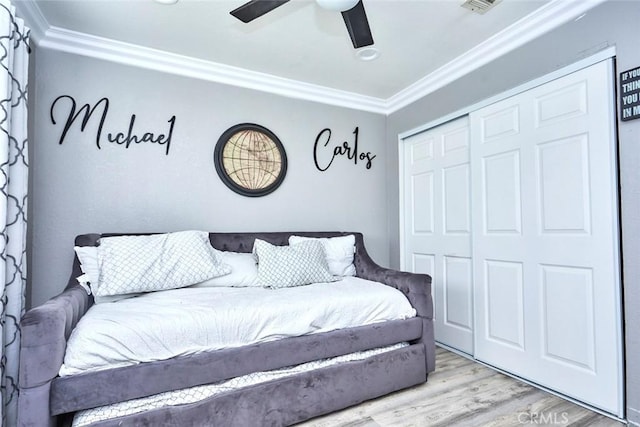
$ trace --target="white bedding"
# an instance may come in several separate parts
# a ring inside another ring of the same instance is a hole
[[[112,303],[93,305],[74,329],[68,342],[64,361],[59,374],[63,376],[94,370],[125,366],[143,362],[165,360],[176,356],[261,342],[370,324],[388,320],[404,319],[416,316],[416,312],[402,293],[390,286],[354,277],[346,277],[341,281],[281,289],[215,287],[217,288],[183,288],[150,293]]]

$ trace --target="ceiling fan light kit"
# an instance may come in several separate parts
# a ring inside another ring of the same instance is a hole
[[[344,12],[349,10],[356,6],[359,0],[316,0],[316,2],[321,8],[332,11],[339,12]]]

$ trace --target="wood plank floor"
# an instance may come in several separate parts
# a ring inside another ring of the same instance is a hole
[[[591,426],[620,427],[624,424],[589,410],[488,368],[444,349],[438,347],[436,355],[436,371],[431,373],[427,383],[380,398],[334,413],[299,424],[304,427],[425,427],[482,427],[500,427],[548,425],[582,427]]]

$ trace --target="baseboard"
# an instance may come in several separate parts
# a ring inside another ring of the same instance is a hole
[[[640,427],[640,409],[636,409],[627,407],[627,421],[629,425],[634,426],[638,426]]]

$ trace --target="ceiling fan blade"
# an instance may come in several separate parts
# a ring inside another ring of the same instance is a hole
[[[263,15],[288,2],[290,0],[252,0],[230,12],[230,14],[245,23],[247,23]]]
[[[353,44],[354,48],[358,48],[374,44],[373,39],[362,0],[360,0],[352,9],[342,12],[342,15]]]

